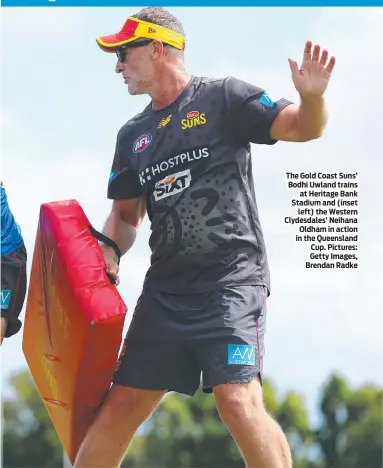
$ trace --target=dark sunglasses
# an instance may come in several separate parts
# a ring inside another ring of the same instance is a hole
[[[118,59],[122,64],[125,60],[126,56],[126,49],[128,49],[145,46],[152,42],[152,39],[146,39],[144,40],[136,41],[129,43],[128,43],[117,48],[116,53]]]

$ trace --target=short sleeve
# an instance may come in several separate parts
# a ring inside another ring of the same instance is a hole
[[[137,198],[143,195],[143,190],[140,182],[138,173],[135,171],[128,154],[126,150],[123,146],[123,141],[118,134],[115,150],[115,154],[109,178],[107,196],[110,199],[124,199]]]
[[[278,140],[273,140],[270,135],[271,128],[276,118],[280,112],[292,102],[282,98],[276,101],[271,98],[266,90],[230,76],[225,82],[225,96],[229,121],[229,127],[234,134],[235,138],[244,143],[253,143],[270,145],[275,144]]]

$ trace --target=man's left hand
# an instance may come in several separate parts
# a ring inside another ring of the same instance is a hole
[[[321,54],[321,48],[319,45],[315,45],[312,51],[312,42],[308,41],[305,46],[302,64],[300,68],[295,60],[289,59],[293,82],[302,99],[322,97],[326,90],[333,70],[335,65],[335,57],[331,57],[328,61],[329,56],[328,51],[324,49]]]

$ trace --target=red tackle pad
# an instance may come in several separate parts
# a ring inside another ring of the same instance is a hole
[[[127,308],[119,293],[106,274],[106,265],[98,242],[91,232],[91,226],[79,203],[75,200],[48,203],[41,205],[27,298],[23,337],[23,349],[31,374],[69,459],[73,463],[87,430],[94,419],[111,384],[122,340],[123,329]]]

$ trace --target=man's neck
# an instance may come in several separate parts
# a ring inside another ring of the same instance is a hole
[[[152,99],[152,108],[155,110],[160,110],[172,104],[182,93],[188,84],[191,78],[184,68],[174,66],[164,70],[158,74],[158,78],[151,88],[148,93]]]

